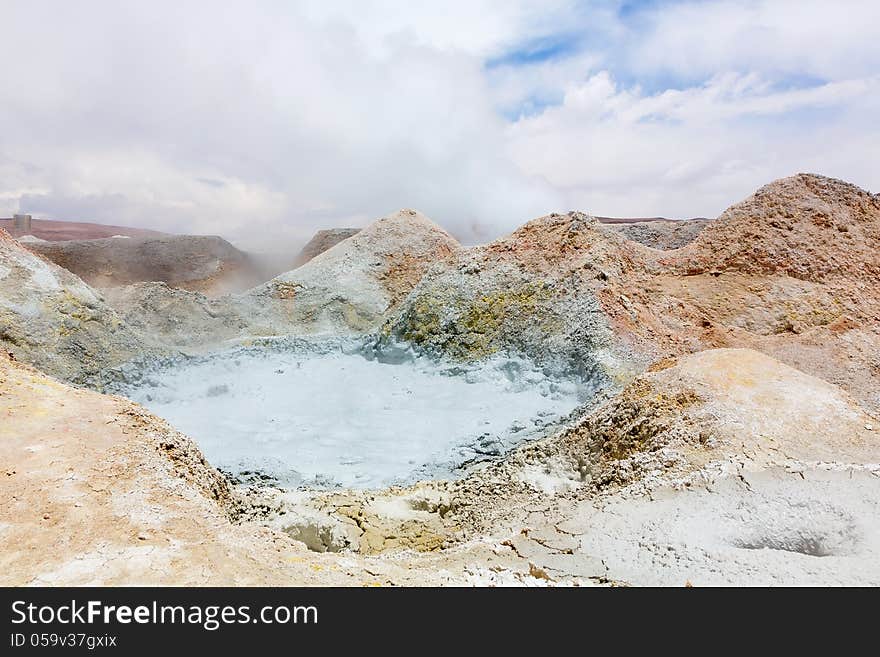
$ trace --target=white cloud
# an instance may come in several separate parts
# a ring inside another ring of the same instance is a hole
[[[219,10],[214,2],[157,11],[152,4],[87,5],[77,4],[6,7],[4,24],[20,26],[0,46],[7,82],[0,101],[1,157],[8,168],[27,161],[31,169],[16,176],[52,190],[39,204],[64,217],[64,204],[79,195],[90,201],[70,209],[95,213],[93,219],[155,225],[160,228],[243,234],[247,225],[281,222],[300,240],[325,224],[360,223],[403,206],[418,206],[464,237],[473,237],[473,225],[482,224],[493,234],[554,204],[555,192],[527,178],[503,158],[504,119],[495,112],[483,74],[483,60],[466,52],[438,50],[428,39],[394,38],[378,53],[359,34],[365,29],[357,21],[326,18],[312,21],[281,3],[256,12],[244,4]],[[212,188],[196,181],[201,178],[221,179],[229,184]]]
[[[58,217],[151,226],[169,230],[215,233],[277,245],[279,233],[297,242],[328,225],[360,224],[403,206],[417,207],[466,240],[495,237],[544,212],[575,207],[603,214],[714,214],[771,178],[809,169],[849,178],[864,186],[880,187],[871,154],[878,152],[878,40],[872,38],[876,5],[854,1],[846,12],[829,12],[828,3],[732,2],[681,3],[625,19],[617,17],[616,3],[474,1],[442,3],[352,2],[60,2],[0,3],[0,21],[7,28],[0,42],[0,216],[22,208]],[[549,35],[577,42],[580,48],[557,59],[488,67],[486,63]],[[529,98],[560,104],[513,122]]]
[[[451,51],[484,57],[492,55],[498,51],[558,30],[560,25],[567,25],[584,11],[585,2],[576,0],[545,0],[539,3],[525,0],[447,0],[443,2],[401,2],[397,0],[376,0],[366,3],[361,0],[309,0],[300,3],[305,17],[320,22],[335,22],[348,25],[373,50],[386,53],[388,45],[401,41],[444,51]]]
[[[880,110],[880,78],[830,83],[806,90],[776,91],[757,75],[723,74],[696,88],[645,95],[635,89],[619,88],[605,71],[568,90],[562,104],[532,118],[519,121],[510,130],[510,155],[525,172],[544,176],[552,187],[564,192],[569,205],[605,214],[629,215],[714,216],[735,200],[774,178],[802,171],[818,171],[847,178],[866,186],[879,183],[871,160],[853,154],[870,152],[880,140],[871,118]],[[819,118],[804,119],[799,112],[822,112]]]
[[[710,2],[692,1],[672,4],[660,3],[644,18],[628,52],[627,63],[637,72],[671,71],[692,76],[710,76],[719,71],[749,71],[793,73],[835,79],[877,75],[880,59],[880,40],[877,33],[880,20],[880,4],[875,0],[718,0]]]

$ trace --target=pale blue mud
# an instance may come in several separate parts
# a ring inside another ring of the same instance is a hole
[[[208,356],[174,360],[129,373],[128,382],[117,389],[195,439],[212,465],[244,479],[267,475],[284,487],[308,486],[374,488],[432,478],[456,477],[473,463],[503,455],[522,442],[540,437],[595,392],[590,383],[547,374],[525,360],[501,357],[476,366],[465,367],[436,361],[397,347],[378,352],[364,343],[343,342],[313,343],[287,340],[255,347],[238,348]]]

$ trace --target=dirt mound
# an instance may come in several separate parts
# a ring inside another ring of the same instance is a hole
[[[844,276],[853,281],[876,282],[880,277],[880,199],[852,184],[813,174],[799,174],[764,186],[749,198],[731,207],[701,233],[693,243],[670,261],[677,268],[691,274],[715,271],[735,271],[754,274],[784,274],[794,278],[815,281]]]
[[[767,355],[748,349],[712,349],[662,362],[598,404],[592,401],[574,416],[569,426],[541,441],[520,448],[506,460],[456,483],[454,505],[472,507],[469,513],[496,521],[495,510],[504,506],[498,502],[477,508],[466,499],[470,494],[487,495],[503,480],[496,493],[504,497],[519,494],[524,488],[547,493],[591,497],[595,492],[614,491],[637,484],[640,490],[672,485],[685,489],[710,467],[717,478],[786,465],[855,464],[876,467],[880,449],[880,423],[842,388],[788,366]],[[509,504],[506,513],[521,504]]]
[[[30,233],[35,237],[48,241],[77,240],[108,238],[118,235],[130,237],[144,237],[166,235],[163,232],[147,229],[82,222],[32,219]],[[21,236],[15,230],[13,219],[0,219],[0,229],[4,229],[11,235],[16,238]]]
[[[257,333],[291,333],[291,327],[307,332],[346,333],[367,331],[376,327],[382,320],[416,284],[431,265],[449,256],[459,249],[458,241],[415,210],[402,210],[376,221],[358,233],[317,256],[304,265],[236,297],[243,313],[250,317]]]
[[[319,230],[301,250],[294,262],[293,268],[298,267],[308,262],[318,255],[331,248],[340,242],[353,236],[362,230],[358,228],[336,228],[334,229]]]
[[[870,409],[880,409],[880,276],[880,200],[848,183],[812,175],[800,175],[771,183],[741,203],[734,205],[703,231],[694,242],[657,260],[647,275],[636,276],[604,297],[605,311],[614,316],[616,329],[655,343],[657,353],[684,353],[712,347],[747,347],[763,351],[791,365],[841,385]],[[624,294],[631,307],[622,308]]]
[[[42,255],[77,275],[89,284],[98,287],[113,287],[140,282],[163,282],[172,287],[212,293],[246,289],[259,281],[259,275],[247,256],[222,238],[211,236],[169,236],[161,237],[120,239],[116,238],[29,243],[26,248]]]
[[[746,459],[753,470],[783,461],[872,463],[880,453],[880,425],[873,431],[874,420],[853,398],[838,387],[801,372],[757,351],[745,349],[712,349],[665,363],[668,367],[639,376],[618,395],[559,438],[558,445],[570,447],[571,463],[589,463],[594,484],[625,483],[656,468],[659,451],[673,446],[682,460],[678,468],[700,468],[713,459],[730,458]]]
[[[880,548],[874,529],[878,494],[877,462],[880,451],[880,426],[841,389],[750,350],[712,350],[686,357],[669,368],[640,377],[622,393],[554,443],[590,485],[615,491],[571,510],[569,520],[554,525],[562,531],[584,535],[575,553],[601,558],[609,578],[650,585],[775,584],[861,585],[880,582],[880,570],[875,566]]]
[[[609,223],[608,228],[617,232],[629,239],[653,248],[663,250],[672,250],[680,248],[693,241],[711,221],[706,219],[677,220],[661,220],[645,221],[629,223],[624,221]]]
[[[510,235],[487,245],[459,251],[449,263],[442,263],[429,271],[385,328],[385,332],[435,353],[467,360],[483,358],[502,351],[520,352],[540,362],[599,376],[614,372],[626,359],[613,352],[621,345],[615,340],[597,294],[612,280],[619,280],[635,268],[642,268],[648,249],[607,230],[592,217],[574,211],[564,215],[554,214],[531,221]]]
[[[44,371],[65,380],[82,381],[149,349],[149,340],[126,325],[98,294],[72,273],[31,253],[0,229],[0,345],[20,360],[32,363]]]

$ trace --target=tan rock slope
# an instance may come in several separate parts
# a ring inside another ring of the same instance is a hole
[[[666,363],[668,367],[642,375],[601,408],[560,436],[555,445],[570,448],[571,463],[590,462],[590,478],[596,487],[625,483],[651,473],[669,456],[662,451],[672,449],[680,460],[675,469],[661,468],[666,478],[697,470],[720,460],[737,462],[741,471],[760,470],[774,464],[813,464],[838,462],[863,465],[875,463],[880,451],[880,427],[858,402],[838,387],[801,372],[757,351],[745,349],[712,349]]]
[[[637,298],[654,317],[660,316],[656,292],[651,299],[648,284],[661,292],[664,305],[683,320],[681,326],[699,340],[687,349],[727,346],[745,346],[761,350],[793,366],[842,386],[873,411],[880,409],[880,259],[880,199],[848,183],[815,175],[802,174],[766,185],[754,195],[729,209],[691,244],[661,260],[661,265],[673,272],[654,277],[650,284],[639,281]],[[661,343],[664,331],[680,344],[689,337],[667,319],[659,325],[647,313],[639,312],[632,329],[642,338],[652,326]]]
[[[880,278],[880,265],[877,255],[880,244],[880,199],[866,191],[846,182],[812,174],[801,174],[765,185],[749,198],[731,207],[701,233],[691,245],[675,256],[672,262],[681,269],[693,274],[712,271],[734,271],[753,274],[785,274],[793,278],[816,281],[845,277],[850,280],[874,283]]]

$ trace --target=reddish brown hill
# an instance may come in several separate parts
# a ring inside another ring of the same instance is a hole
[[[654,359],[720,347],[751,348],[844,387],[870,409],[880,406],[880,198],[847,183],[814,175],[799,175],[770,183],[708,224],[691,244],[666,252],[649,249],[581,213],[545,216],[490,244],[456,253],[449,265],[431,270],[407,299],[388,329],[424,348],[470,360],[505,351],[523,353],[538,360],[552,357],[588,369],[597,365],[614,380],[624,380]]]
[[[31,229],[28,233],[38,238],[50,241],[77,240],[105,238],[121,235],[131,237],[140,237],[159,236],[168,234],[153,230],[84,222],[62,221],[33,219]],[[9,218],[1,218],[0,227],[14,237],[21,237],[22,235],[14,229],[13,220]]]
[[[784,274],[797,279],[815,281],[841,276],[875,285],[880,276],[880,198],[849,183],[815,174],[800,174],[767,184],[750,197],[728,209],[689,245],[670,258],[669,262],[685,273],[694,274],[708,272],[732,271],[751,274]]]

